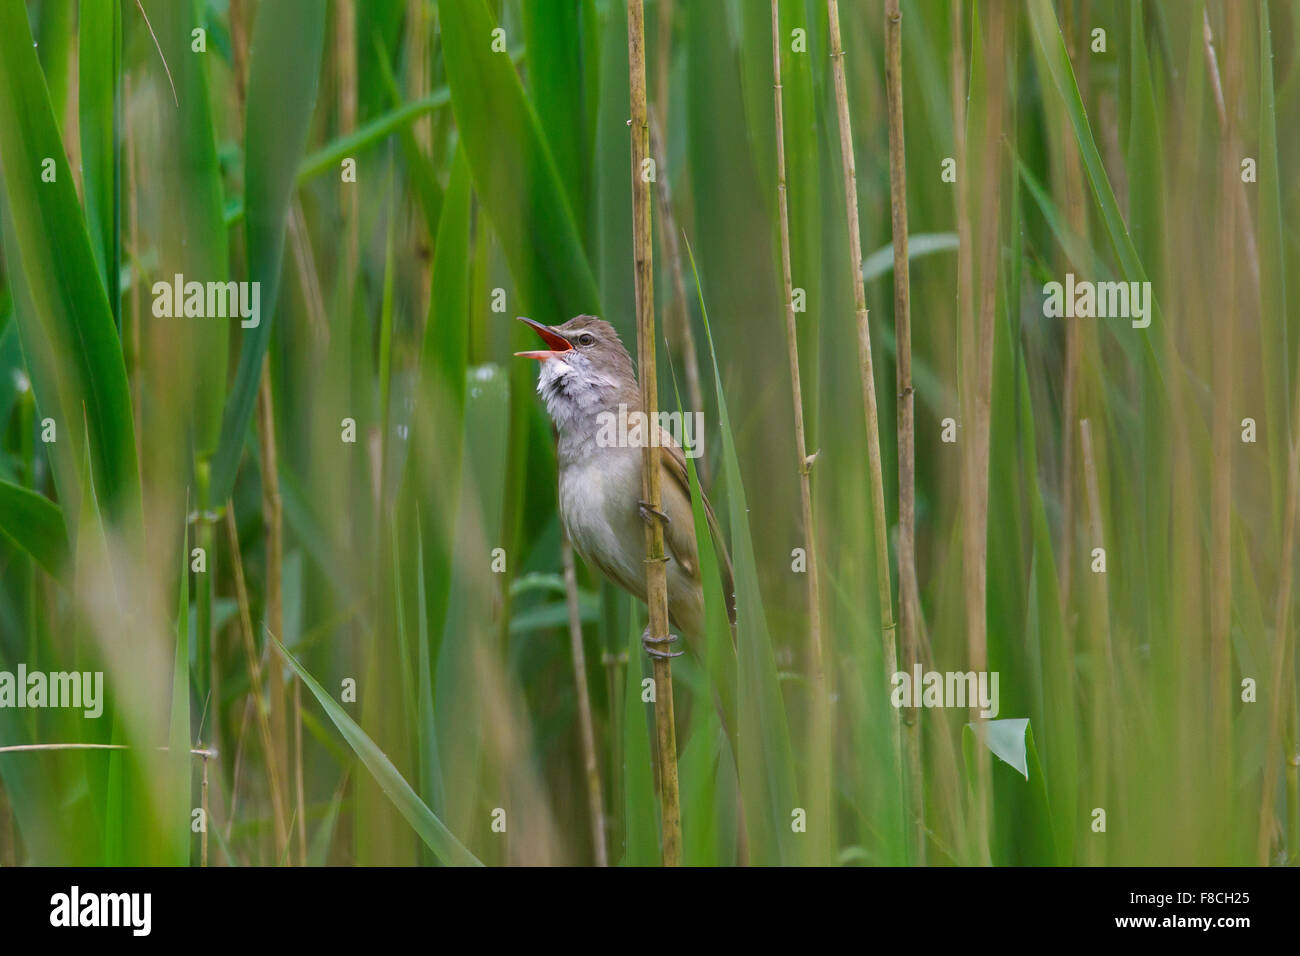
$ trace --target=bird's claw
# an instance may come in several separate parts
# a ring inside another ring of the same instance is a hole
[[[669,652],[659,649],[653,645],[669,644],[679,641],[678,635],[669,634],[659,638],[654,638],[650,636],[648,624],[642,635],[642,641],[644,649],[649,656],[664,659],[684,656],[684,651]]]
[[[664,511],[654,508],[647,502],[643,500],[638,500],[638,510],[642,519],[649,524],[652,515],[659,518],[666,524],[671,524],[671,518]]]

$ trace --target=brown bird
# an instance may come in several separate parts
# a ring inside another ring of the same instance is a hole
[[[582,314],[554,328],[520,316],[542,338],[548,349],[515,353],[541,362],[538,389],[556,426],[560,520],[574,548],[584,560],[641,601],[646,601],[645,542],[642,522],[662,518],[667,559],[668,606],[670,622],[690,639],[704,635],[704,602],[685,455],[669,434],[654,422],[660,445],[662,510],[654,513],[642,499],[642,442],[611,442],[610,415],[634,419],[643,410],[634,364],[613,327],[602,319]],[[718,557],[729,622],[735,623],[734,587],[731,563],[712,508],[706,497],[703,504]],[[654,645],[677,641],[676,634],[657,641],[649,637],[648,625],[642,639],[648,654],[661,657],[679,656]]]

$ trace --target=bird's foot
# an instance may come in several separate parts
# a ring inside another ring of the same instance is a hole
[[[646,523],[650,523],[652,515],[662,520],[664,524],[669,524],[671,521],[670,517],[664,511],[654,508],[647,502],[643,500],[638,500],[638,509],[641,517]]]
[[[647,625],[642,635],[643,646],[649,656],[664,659],[683,656],[684,651],[669,652],[664,650],[660,650],[656,645],[670,644],[679,641],[678,635],[670,634],[660,638],[651,638],[649,625]]]

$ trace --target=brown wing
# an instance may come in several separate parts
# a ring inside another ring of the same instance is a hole
[[[728,620],[733,627],[733,641],[736,616],[733,567],[713,507],[700,489],[707,521],[719,565]],[[689,475],[684,455],[681,449],[663,429],[659,429],[662,466],[686,500],[690,501]],[[685,528],[668,522],[665,532],[665,541],[676,559],[698,577],[699,572],[696,566],[698,560],[693,523],[688,521]]]

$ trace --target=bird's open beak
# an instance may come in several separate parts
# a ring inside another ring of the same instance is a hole
[[[541,361],[545,361],[561,353],[572,349],[573,347],[563,336],[556,332],[552,328],[528,318],[520,316],[518,320],[530,326],[550,348],[546,350],[526,351],[514,353],[518,357],[532,358]]]

